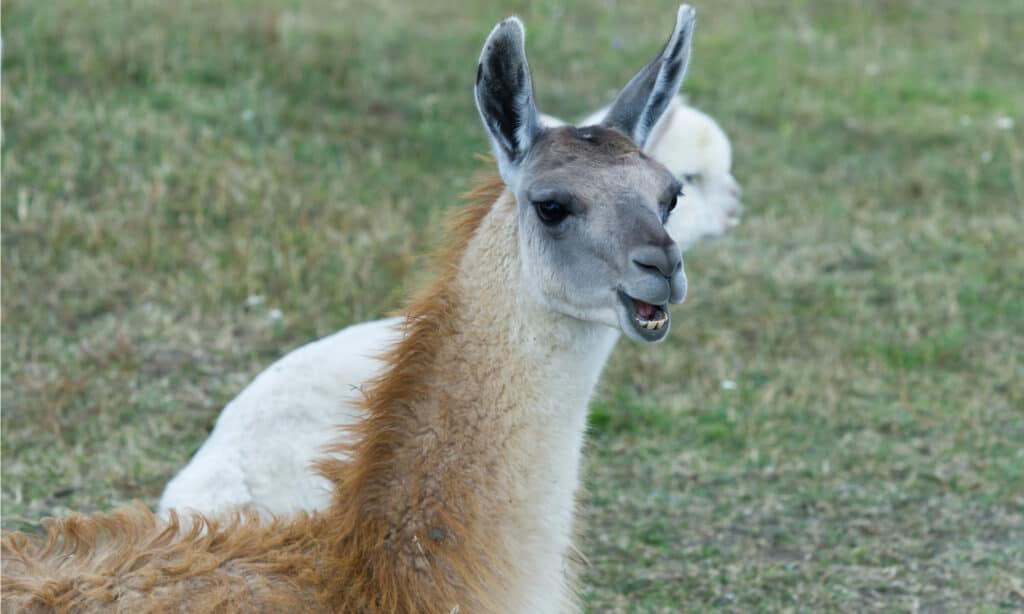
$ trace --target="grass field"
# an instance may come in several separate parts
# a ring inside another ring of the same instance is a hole
[[[593,436],[588,451],[585,599],[591,611],[1018,611],[1024,609],[1024,59],[1024,1],[718,1],[702,3],[686,93],[731,133],[748,213],[736,233],[687,254],[691,297],[677,310],[669,342],[654,348],[620,342],[593,405]],[[440,241],[439,222],[480,164],[473,156],[487,147],[471,98],[475,58],[491,25],[511,12],[522,14],[541,109],[571,118],[600,106],[656,50],[669,31],[671,2],[573,2],[401,3],[340,0],[213,2],[7,0],[3,5],[2,296],[2,514],[5,528],[32,529],[43,515],[108,508],[137,498],[153,505],[164,484],[204,440],[223,404],[274,358],[311,339],[393,310],[422,279],[422,256]]]

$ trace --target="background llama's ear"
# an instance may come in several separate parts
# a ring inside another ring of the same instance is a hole
[[[685,74],[690,55],[692,35],[696,19],[696,11],[685,3],[679,7],[675,27],[667,43],[660,53],[631,79],[615,99],[605,117],[603,125],[620,129],[632,138],[640,147],[644,146],[653,128],[677,92]]]
[[[516,16],[501,22],[493,29],[484,45],[478,65],[475,89],[476,104],[489,136],[501,175],[507,184],[511,185],[515,182],[522,161],[542,129],[534,99],[531,75],[525,53],[525,31],[522,23]]]

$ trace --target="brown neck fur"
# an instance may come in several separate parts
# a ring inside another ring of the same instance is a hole
[[[479,519],[473,496],[442,476],[407,483],[406,476],[415,476],[415,464],[440,460],[432,449],[444,435],[434,431],[410,443],[431,419],[416,412],[436,387],[441,348],[454,333],[461,300],[457,282],[460,262],[472,237],[506,188],[500,177],[495,173],[480,178],[475,188],[463,196],[470,201],[450,218],[447,247],[435,256],[436,279],[406,307],[403,337],[384,357],[385,368],[381,376],[369,385],[363,403],[364,417],[355,427],[354,444],[339,443],[330,450],[353,460],[347,462],[330,456],[316,463],[318,470],[335,484],[335,501],[328,513],[340,537],[337,544],[341,576],[359,575],[366,569],[372,570],[373,588],[364,597],[346,586],[345,601],[368,599],[384,610],[424,611],[443,605],[446,612],[457,605],[470,611],[494,611],[494,605],[485,601],[501,577],[494,568],[502,558],[494,545],[478,543],[473,527]],[[444,421],[451,421],[450,407],[444,407]],[[440,475],[445,469],[438,465],[433,469]],[[410,445],[421,449],[410,452]]]
[[[192,611],[229,611],[278,610],[447,612],[458,606],[464,611],[496,611],[488,596],[501,592],[507,558],[499,540],[482,538],[485,521],[474,494],[445,474],[458,460],[433,438],[453,417],[448,407],[432,414],[433,426],[414,411],[437,388],[430,383],[438,371],[437,356],[453,333],[461,299],[457,281],[458,266],[471,239],[505,188],[495,174],[467,195],[474,200],[454,215],[447,248],[438,256],[439,278],[408,307],[404,339],[388,354],[385,371],[366,396],[364,420],[357,426],[357,442],[350,448],[351,462],[323,460],[318,467],[336,486],[336,499],[328,511],[260,524],[255,515],[218,520],[195,516],[184,530],[174,515],[166,525],[141,505],[89,517],[77,515],[50,523],[44,539],[8,532],[2,537],[4,611],[66,610],[107,611],[179,610],[184,603]],[[421,470],[412,484],[404,482],[402,473],[419,450],[432,450],[433,474]]]

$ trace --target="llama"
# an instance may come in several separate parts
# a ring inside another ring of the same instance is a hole
[[[665,48],[625,86],[600,126],[545,129],[539,124],[520,20],[511,17],[495,26],[481,51],[474,92],[495,155],[500,179],[476,190],[476,201],[458,214],[434,283],[408,307],[402,339],[385,358],[383,372],[368,390],[353,442],[337,444],[350,460],[324,459],[319,468],[334,484],[334,498],[327,511],[262,522],[253,515],[226,520],[194,516],[188,532],[138,506],[103,514],[52,521],[44,539],[11,532],[2,537],[2,599],[7,610],[252,611],[554,612],[576,609],[569,570],[578,475],[588,401],[619,330],[638,342],[663,341],[670,327],[668,304],[683,301],[687,287],[680,250],[663,228],[681,186],[666,168],[639,151],[685,75],[695,17],[693,9],[683,4]]]
[[[254,509],[266,515],[327,508],[330,502],[331,482],[310,468],[323,449],[347,431],[337,428],[357,421],[364,385],[377,375],[383,363],[377,358],[402,337],[400,316],[353,325],[290,352],[261,373],[224,409],[210,435],[186,466],[166,486],[157,508],[165,517],[170,509],[189,510],[210,514],[240,508]],[[684,252],[703,237],[720,235],[736,225],[741,211],[738,185],[731,173],[731,148],[726,135],[712,118],[688,105],[677,94],[653,130],[644,149],[684,181],[684,193],[665,228]],[[585,119],[580,125],[596,124],[602,120],[607,107]],[[567,125],[556,117],[542,116],[544,126],[554,127]]]

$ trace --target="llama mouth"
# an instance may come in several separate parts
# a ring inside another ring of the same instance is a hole
[[[634,331],[644,341],[657,341],[662,339],[668,332],[670,321],[670,315],[665,304],[656,305],[631,297],[620,290],[618,294],[621,302],[625,309],[627,317]]]

